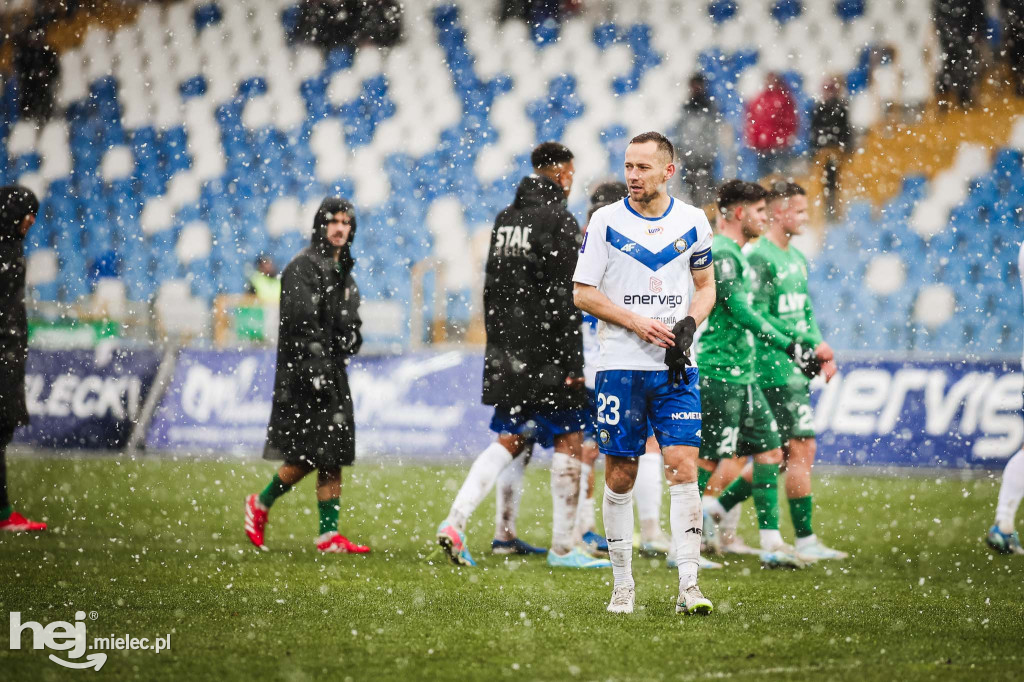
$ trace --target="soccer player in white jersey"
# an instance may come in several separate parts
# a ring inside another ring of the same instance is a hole
[[[624,167],[629,197],[596,211],[588,226],[573,278],[575,305],[599,319],[600,355],[596,380],[599,449],[605,456],[605,485],[603,516],[614,580],[608,612],[632,613],[636,596],[631,568],[633,519],[632,492],[650,423],[662,449],[671,500],[670,523],[679,575],[678,613],[709,614],[713,605],[698,588],[697,576],[702,526],[702,508],[697,483],[697,457],[700,444],[701,414],[698,373],[689,356],[695,328],[706,319],[716,301],[711,246],[712,232],[704,212],[669,196],[665,186],[675,172],[673,145],[662,133],[650,132],[635,136],[627,147]]]
[[[989,531],[986,538],[987,544],[999,553],[1008,554],[1024,554],[1024,548],[1015,529],[1015,517],[1024,494],[1024,447],[1010,458],[1004,469],[998,499],[995,522]],[[1024,286],[1024,243],[1022,243],[1018,258],[1018,269]],[[1024,367],[1024,357],[1022,357],[1022,367]]]

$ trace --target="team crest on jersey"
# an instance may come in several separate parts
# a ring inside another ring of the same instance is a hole
[[[663,233],[663,229],[660,225],[656,225],[647,228],[647,235],[657,235]]]
[[[601,429],[599,432],[599,439],[602,444],[607,445],[610,441],[610,435],[607,430]]]
[[[679,253],[683,253],[689,248],[689,244],[685,238],[680,238],[674,241],[674,246],[675,250]]]
[[[655,277],[651,277],[649,284],[651,292],[656,293],[661,293],[662,289],[663,282],[659,279]]]

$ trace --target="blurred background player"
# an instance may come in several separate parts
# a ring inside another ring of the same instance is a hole
[[[274,304],[280,302],[281,290],[281,281],[271,255],[261,253],[255,260],[252,271],[247,278],[246,293],[254,295],[260,303]]]
[[[1024,548],[1021,544],[1015,526],[1015,517],[1024,494],[1024,448],[1013,455],[1005,466],[1001,481],[996,512],[995,522],[988,532],[986,538],[988,545],[998,552],[1006,554],[1024,554]],[[1022,243],[1018,256],[1018,270],[1024,285],[1024,243]],[[1024,357],[1021,364],[1024,366]]]
[[[712,272],[711,230],[703,211],[670,197],[665,186],[675,172],[673,145],[662,133],[650,132],[633,137],[624,153],[628,198],[595,211],[587,230],[573,279],[575,304],[599,319],[600,354],[596,379],[599,450],[605,455],[604,527],[612,563],[614,584],[608,612],[632,613],[636,595],[631,568],[633,523],[632,492],[637,474],[639,457],[645,454],[648,428],[652,426],[662,449],[671,500],[670,522],[680,577],[676,612],[707,614],[714,608],[697,586],[702,514],[696,467],[701,425],[698,373],[688,355],[697,325],[706,318],[714,304],[714,280]]]
[[[319,513],[318,551],[329,553],[369,553],[368,546],[356,544],[338,532],[342,466],[351,466],[355,457],[355,432],[353,406],[346,365],[362,344],[358,289],[351,273],[355,263],[349,251],[357,229],[353,205],[341,198],[325,198],[315,214],[310,246],[298,253],[286,267],[281,278],[281,307],[273,399],[264,458],[285,460],[262,493],[248,496],[245,507],[246,536],[260,549],[265,549],[264,539],[269,510],[273,503],[313,470],[317,470],[316,494]]]
[[[585,545],[593,552],[600,555],[607,555],[608,548],[606,538],[596,532],[595,505],[594,501],[595,481],[594,467],[599,454],[598,444],[597,409],[595,388],[597,365],[599,359],[600,345],[597,333],[598,318],[584,312],[582,326],[584,357],[584,374],[589,402],[589,418],[584,433],[582,480],[587,488],[581,490],[580,503],[577,518],[577,531]],[[612,181],[599,184],[592,193],[587,218],[588,225],[598,209],[622,200],[629,192],[624,182]]]
[[[25,305],[25,270],[24,239],[35,220],[39,207],[38,199],[30,190],[19,186],[0,187],[0,386],[4,387],[0,393],[0,531],[20,532],[46,530],[46,524],[29,520],[14,510],[8,495],[6,469],[6,448],[12,440],[15,429],[29,423],[25,390],[25,372],[28,355],[28,323]]]
[[[502,471],[535,442],[555,449],[551,467],[552,518],[552,545],[546,558],[550,566],[578,568],[603,567],[611,565],[586,553],[574,540],[581,482],[582,431],[587,415],[579,312],[572,303],[571,274],[581,237],[579,225],[566,206],[575,173],[572,152],[560,143],[544,142],[535,148],[530,159],[535,172],[521,181],[513,204],[497,215],[491,235],[484,289],[484,304],[487,341],[483,382],[483,403],[495,406],[490,427],[499,437],[476,458],[445,519],[436,530],[438,543],[456,565],[476,565],[464,542],[467,519],[493,487]]]
[[[774,185],[768,197],[768,228],[765,236],[751,247],[748,258],[757,280],[755,288],[755,309],[778,329],[791,336],[804,347],[812,348],[824,380],[829,381],[836,372],[833,351],[823,339],[815,318],[808,290],[808,269],[805,257],[791,242],[794,236],[802,234],[807,222],[807,199],[805,190],[797,183],[785,182]],[[817,372],[808,370],[808,364],[795,362],[793,357],[760,337],[755,339],[757,384],[761,387],[775,417],[782,440],[785,460],[786,492],[796,535],[796,551],[805,560],[847,558],[846,553],[828,547],[817,538],[812,523],[813,506],[811,472],[816,452],[816,444],[810,396],[809,381]]]
[[[806,565],[783,540],[779,528],[778,479],[782,455],[778,429],[765,397],[754,381],[754,338],[762,340],[783,352],[800,353],[800,347],[753,309],[752,275],[742,249],[750,240],[758,238],[764,230],[767,192],[758,184],[731,179],[720,188],[717,201],[719,211],[712,247],[715,257],[716,304],[708,319],[708,325],[699,340],[698,357],[702,369],[701,384],[703,424],[698,475],[702,493],[718,462],[735,457],[753,457],[753,465],[745,467],[719,498],[704,498],[704,507],[715,520],[719,520],[749,497],[753,497],[758,521],[762,563],[770,567],[802,568]]]

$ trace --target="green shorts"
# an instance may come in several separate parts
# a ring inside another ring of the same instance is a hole
[[[755,384],[737,384],[702,376],[700,382],[702,410],[702,441],[699,458],[714,461],[725,458],[753,455],[779,448],[781,443],[777,425],[767,402],[760,388]]]
[[[774,387],[763,387],[763,392],[778,425],[781,438],[785,442],[793,438],[815,438],[813,419],[813,412],[811,407],[809,390],[806,385],[798,386],[784,386]]]

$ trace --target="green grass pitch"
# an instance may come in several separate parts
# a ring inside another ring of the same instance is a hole
[[[341,531],[374,547],[371,556],[318,555],[312,542],[317,525],[312,480],[305,481],[273,507],[268,534],[269,553],[258,553],[242,532],[242,498],[264,486],[274,469],[263,461],[9,458],[11,492],[23,510],[50,522],[52,531],[38,536],[0,536],[0,612],[21,611],[23,621],[72,621],[77,610],[96,613],[87,623],[89,639],[111,633],[145,638],[173,634],[168,652],[112,651],[101,672],[66,670],[49,661],[45,651],[9,649],[7,624],[0,626],[0,678],[7,680],[91,679],[258,680],[504,679],[595,680],[811,679],[815,680],[1020,679],[1024,662],[1024,557],[995,557],[981,542],[995,503],[999,475],[964,480],[941,473],[916,477],[821,476],[816,487],[816,524],[824,539],[856,554],[849,561],[823,563],[801,572],[760,570],[756,557],[739,558],[722,571],[702,573],[701,585],[717,607],[712,617],[688,618],[675,615],[676,574],[657,561],[634,558],[638,611],[629,617],[606,614],[611,571],[552,571],[541,558],[504,560],[487,554],[493,526],[493,497],[478,510],[469,529],[469,544],[481,567],[458,570],[434,554],[433,534],[466,470],[466,466],[423,466],[371,460],[345,471]],[[537,465],[528,474],[519,533],[529,541],[547,544],[550,526],[547,470]],[[755,542],[752,510],[744,516],[744,535]],[[792,538],[785,507],[782,531]]]

